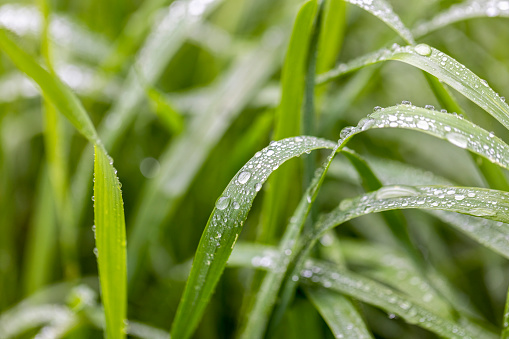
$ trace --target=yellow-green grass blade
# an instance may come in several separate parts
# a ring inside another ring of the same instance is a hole
[[[193,266],[172,327],[172,337],[187,338],[191,336],[197,325],[226,264],[256,195],[270,174],[288,159],[310,151],[314,149],[325,148],[332,149],[337,145],[333,142],[311,137],[296,137],[273,142],[266,148],[256,153],[252,159],[248,161],[232,180],[218,200],[200,240],[193,264]]]
[[[94,185],[94,211],[96,244],[97,248],[96,254],[98,263],[102,297],[105,313],[107,339],[125,338],[124,323],[126,317],[127,307],[126,302],[127,286],[126,252],[124,211],[120,184],[112,165],[113,161],[100,146],[95,146]]]

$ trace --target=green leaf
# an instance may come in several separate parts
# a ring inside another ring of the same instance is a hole
[[[413,302],[404,295],[374,281],[344,269],[339,269],[328,263],[315,260],[308,260],[300,273],[300,281],[311,286],[318,285],[347,295],[364,302],[378,307],[392,314],[399,316],[407,322],[429,330],[437,334],[442,337],[453,338],[494,338],[495,336],[485,332],[481,333],[473,333],[452,321],[441,317],[433,312],[427,310]]]
[[[305,87],[306,66],[310,41],[313,30],[313,24],[317,10],[317,0],[312,0],[303,4],[296,17],[282,70],[281,81],[281,99],[275,115],[275,122],[273,138],[275,140],[301,135],[301,112]],[[300,188],[294,184],[297,179],[298,164],[287,164],[270,179],[263,205],[262,222],[258,234],[259,241],[272,243],[276,234],[277,235],[297,203],[296,199],[282,197],[290,191],[297,191],[300,196]]]
[[[353,0],[346,0],[346,1],[363,9],[370,13],[378,18],[397,33],[402,38],[408,43],[412,44],[414,43],[414,39],[409,29],[405,27],[401,20],[395,13],[389,3],[384,0],[371,0],[367,1]]]
[[[71,90],[56,77],[52,75],[35,62],[33,58],[14,43],[5,30],[0,29],[0,49],[9,56],[12,61],[21,71],[25,73],[39,85],[45,97],[55,105],[62,114],[64,114],[80,133],[92,143],[96,143],[99,141],[96,130],[78,98],[73,94]]]
[[[94,185],[94,208],[95,232],[97,251],[97,257],[101,287],[102,298],[105,312],[107,339],[125,338],[124,324],[127,314],[126,298],[127,294],[126,249],[125,225],[123,204],[120,184],[116,175],[116,171],[112,166],[113,161],[101,147],[95,146]]]
[[[188,338],[194,331],[200,319],[225,266],[255,197],[270,174],[288,159],[312,150],[322,148],[335,149],[336,143],[312,137],[296,137],[273,142],[265,149],[256,153],[244,166],[231,181],[218,200],[200,240],[193,264],[191,272],[172,327],[172,336],[178,338]]]
[[[321,75],[316,83],[323,83],[331,80],[341,75],[364,67],[368,65],[388,60],[397,60],[414,66],[428,72],[455,89],[489,113],[503,125],[509,129],[509,107],[505,101],[490,87],[486,81],[480,78],[459,62],[440,51],[425,44],[420,44],[416,46],[395,46],[390,49],[383,49],[369,55],[358,58],[346,64],[341,64],[334,70]]]
[[[358,311],[350,300],[338,293],[329,289],[306,287],[304,290],[308,297],[315,306],[329,326],[335,338],[353,338],[366,339],[373,338],[362,318]]]
[[[436,15],[429,21],[419,24],[412,30],[415,36],[421,37],[439,29],[457,22],[474,18],[491,17],[509,17],[509,7],[506,0],[491,0],[487,1],[469,0],[458,4],[455,4],[446,10]]]

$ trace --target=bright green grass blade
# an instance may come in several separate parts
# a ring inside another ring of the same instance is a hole
[[[171,104],[167,98],[158,90],[155,87],[147,86],[146,93],[149,99],[153,110],[157,115],[161,121],[169,131],[171,133],[176,135],[181,133],[184,128],[184,120],[182,116],[175,109]]]
[[[333,142],[311,137],[296,137],[274,142],[262,151],[257,152],[253,158],[244,166],[232,180],[216,203],[216,206],[210,217],[199,244],[188,281],[172,327],[172,336],[178,338],[188,338],[193,332],[199,321],[224,268],[246,218],[254,198],[271,172],[278,168],[282,163],[291,158],[314,149],[325,148],[332,149],[337,145]]]
[[[80,133],[87,138],[90,142],[95,143],[99,141],[96,131],[89,117],[78,99],[58,78],[53,76],[36,63],[33,58],[16,45],[11,39],[5,30],[0,29],[0,47],[10,58],[17,67],[35,81],[40,87],[43,92],[45,97],[53,103],[71,122]]]
[[[429,311],[414,303],[404,295],[370,279],[343,269],[339,269],[331,264],[314,260],[308,260],[300,273],[300,281],[311,286],[318,285],[347,295],[364,302],[378,307],[389,313],[394,314],[400,317],[410,324],[414,324],[437,334],[442,337],[451,338],[495,338],[495,336],[488,332],[478,333],[472,333],[457,323],[441,317],[433,312]]]
[[[321,24],[320,36],[318,46],[318,51],[316,69],[317,73],[322,73],[328,70],[334,65],[342,43],[346,23],[345,16],[345,1],[341,0],[328,0],[324,2],[323,18]]]
[[[124,325],[124,319],[126,319],[127,305],[126,306],[127,287],[125,227],[124,212],[120,184],[116,175],[116,171],[112,166],[113,161],[104,151],[101,147],[95,146],[94,185],[94,198],[95,232],[97,251],[97,257],[102,297],[105,312],[107,339],[125,338]]]
[[[316,0],[312,0],[303,4],[298,13],[294,24],[281,75],[281,99],[275,115],[274,140],[301,135],[301,111],[305,87],[305,75],[309,44],[313,30],[313,25],[318,7]],[[295,199],[282,198],[288,192],[297,190],[300,195],[298,188],[294,183],[297,179],[298,164],[292,163],[286,165],[269,179],[269,183],[263,203],[262,221],[258,233],[258,241],[272,243],[290,215],[292,209],[297,203]]]
[[[389,3],[384,0],[370,0],[366,1],[358,0],[344,0],[365,10],[375,16],[382,21],[408,43],[412,44],[415,42],[412,34],[409,29],[405,27],[401,20],[395,13]]]
[[[486,81],[480,78],[463,65],[458,62],[444,53],[425,44],[420,44],[416,46],[395,46],[390,49],[383,49],[367,56],[361,57],[346,64],[340,64],[337,69],[320,76],[317,82],[322,83],[330,80],[341,75],[361,68],[368,65],[388,60],[395,60],[407,63],[428,72],[449,85],[464,95],[469,99],[478,105],[491,115],[507,128],[509,128],[509,107],[505,101],[490,87]]]
[[[412,30],[415,36],[421,37],[439,29],[457,22],[474,18],[493,17],[509,17],[509,3],[505,0],[469,0],[452,6],[443,12],[436,15],[429,21],[419,24]]]
[[[335,338],[353,338],[366,339],[373,338],[357,309],[355,307],[352,302],[342,295],[328,289],[315,288],[307,286],[304,290],[309,299],[315,306],[329,326]]]

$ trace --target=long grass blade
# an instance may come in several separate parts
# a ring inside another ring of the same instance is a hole
[[[297,137],[274,142],[269,146],[255,155],[238,173],[232,180],[216,203],[216,206],[210,217],[198,247],[191,272],[174,321],[171,333],[173,337],[187,338],[191,335],[198,324],[207,303],[219,279],[237,239],[254,198],[271,172],[278,168],[282,163],[291,158],[318,148],[326,148],[333,149],[337,145],[333,142],[312,137]]]
[[[496,119],[507,128],[509,128],[509,107],[502,97],[491,88],[486,81],[480,78],[459,62],[442,52],[425,44],[420,44],[416,46],[401,46],[397,45],[390,49],[383,49],[374,53],[352,61],[346,64],[341,64],[334,70],[320,76],[317,82],[322,83],[329,81],[341,75],[364,67],[367,65],[389,60],[397,60],[414,66],[428,72],[455,89],[482,108]]]

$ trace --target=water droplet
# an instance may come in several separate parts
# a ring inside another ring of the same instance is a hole
[[[348,209],[353,206],[353,201],[350,199],[345,199],[343,200],[342,200],[339,206],[340,210],[344,211]]]
[[[412,103],[411,102],[407,100],[404,100],[400,103],[403,105],[412,105]]]
[[[423,130],[427,130],[429,129],[429,125],[426,121],[422,120],[419,120],[416,125],[417,127],[418,128]]]
[[[396,317],[396,315],[391,313],[391,314],[388,315],[389,319],[395,319]]]
[[[466,196],[462,194],[458,194],[454,196],[455,200],[460,201],[464,199],[465,197]]]
[[[425,109],[431,110],[435,110],[435,107],[432,105],[425,105]]]
[[[259,151],[257,152],[256,152],[254,156],[257,158],[261,156],[263,154]]]
[[[364,131],[372,127],[375,122],[375,120],[374,119],[364,118],[360,120],[357,127]]]
[[[269,156],[273,155],[275,153],[274,150],[270,149],[267,149],[266,155]]]
[[[474,208],[469,211],[472,215],[481,217],[486,216],[492,216],[496,215],[496,212],[494,210],[485,208]]]
[[[260,191],[262,187],[262,184],[258,183],[256,183],[254,187],[256,192]]]
[[[91,199],[93,201],[95,201],[95,196],[92,196]]]
[[[251,175],[251,173],[247,171],[243,171],[238,175],[237,180],[240,184],[244,184],[250,179]]]
[[[382,110],[382,107],[380,106],[375,106],[373,110],[373,112],[376,112]]]
[[[99,256],[99,252],[97,248],[95,247],[93,250],[94,255],[97,257]]]
[[[221,197],[217,200],[216,204],[216,208],[219,210],[223,210],[227,208],[230,202],[230,198],[228,197]]]
[[[340,138],[343,139],[347,138],[354,130],[354,127],[350,126],[343,128],[340,133]]]
[[[405,186],[385,186],[381,188],[376,192],[376,199],[385,199],[412,196],[418,195],[418,191],[411,187]]]
[[[446,139],[450,142],[458,147],[462,148],[466,148],[468,144],[468,140],[467,137],[461,134],[452,132],[454,133],[449,133],[446,135]]]
[[[426,44],[417,44],[419,45],[415,46],[415,50],[418,54],[423,56],[427,56],[431,55],[432,50],[430,46]]]
[[[235,201],[234,203],[233,201],[233,208],[236,210],[240,208],[240,207],[239,203]]]

